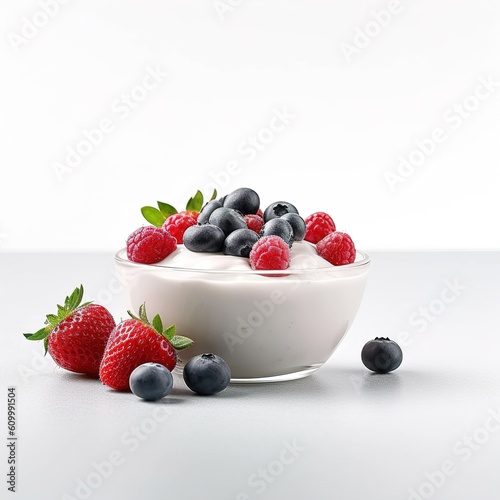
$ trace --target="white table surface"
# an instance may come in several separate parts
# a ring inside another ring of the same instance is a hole
[[[48,355],[45,359],[41,343],[29,343],[21,334],[41,328],[44,316],[76,286],[83,282],[88,300],[99,298],[118,320],[126,314],[114,277],[112,254],[0,254],[1,355],[1,436],[7,437],[7,387],[17,387],[17,479],[15,496],[6,490],[7,447],[2,445],[0,498],[39,500],[80,499],[231,499],[282,499],[399,500],[427,498],[446,500],[497,500],[500,496],[500,252],[386,253],[374,253],[365,295],[354,325],[330,360],[312,376],[298,381],[260,385],[231,386],[215,397],[193,396],[178,377],[172,395],[157,403],[144,403],[131,394],[112,392],[99,382],[58,369]],[[404,352],[403,365],[390,375],[373,375],[361,365],[360,352],[365,342],[379,335],[399,340]],[[115,460],[112,469],[103,462]],[[80,486],[90,482],[90,490]]]

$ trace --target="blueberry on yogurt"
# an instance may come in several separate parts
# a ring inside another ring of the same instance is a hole
[[[234,231],[227,236],[224,242],[223,249],[223,253],[226,255],[230,255],[242,257],[249,257],[250,252],[254,244],[258,241],[259,237],[257,233],[250,229],[246,228],[242,228]]]
[[[260,231],[260,236],[262,237],[274,235],[280,237],[291,247],[293,243],[294,239],[294,234],[293,229],[291,225],[288,221],[283,218],[274,218],[265,223],[262,227]]]
[[[288,202],[283,201],[279,201],[271,204],[265,209],[263,216],[265,222],[266,222],[274,218],[280,217],[288,213],[299,213],[296,207],[292,204]]]
[[[260,205],[260,199],[258,194],[253,190],[249,188],[238,188],[224,197],[223,203],[224,207],[231,208],[238,211],[243,215],[252,214],[256,214]]]
[[[189,250],[196,252],[201,252],[214,253],[219,252],[222,250],[225,238],[225,234],[221,228],[215,225],[209,223],[207,224],[190,226],[185,230],[183,237],[184,246]]]
[[[243,228],[247,228],[247,224],[242,214],[239,212],[233,209],[225,207],[221,207],[214,210],[211,214],[209,218],[209,223],[219,227],[223,232],[226,236],[235,230]]]
[[[301,241],[304,239],[306,232],[306,225],[304,219],[299,215],[293,212],[289,212],[280,217],[280,219],[285,220],[290,224],[293,230],[294,241]]]
[[[211,200],[204,206],[200,212],[197,220],[198,224],[204,224],[208,223],[210,216],[217,208],[221,208],[222,207],[222,203],[218,200]]]

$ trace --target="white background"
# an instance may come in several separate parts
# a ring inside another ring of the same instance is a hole
[[[304,216],[319,209],[330,212],[341,230],[349,232],[360,249],[498,249],[500,242],[495,215],[500,207],[499,139],[499,86],[479,103],[472,97],[482,78],[500,82],[498,63],[500,4],[496,1],[429,1],[248,0],[194,1],[66,0],[48,20],[37,1],[1,2],[2,35],[0,92],[1,118],[0,247],[5,250],[114,250],[122,246],[128,234],[143,223],[139,207],[163,200],[181,209],[188,197],[211,182],[230,162],[237,162],[239,172],[228,179],[219,178],[219,192],[224,193],[244,185],[258,190],[264,206],[281,198],[295,203]],[[408,158],[418,140],[427,139],[438,126],[447,138],[392,190],[385,176],[388,171],[397,172],[400,155]],[[74,147],[105,118],[114,128],[76,167],[57,177],[53,164],[64,163],[69,147]],[[295,116],[254,158],[241,152],[240,145],[266,128],[277,108]],[[143,81],[148,69],[157,67],[169,74],[152,90],[134,94],[143,99],[128,113],[118,101]],[[460,121],[452,106],[465,103],[474,109]],[[374,14],[392,7],[395,12],[388,21],[374,20]],[[347,43],[357,51],[346,57]],[[27,27],[28,21],[37,22],[40,27]],[[360,33],[368,29],[368,43]]]

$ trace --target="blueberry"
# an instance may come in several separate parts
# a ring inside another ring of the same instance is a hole
[[[264,224],[261,229],[260,234],[261,237],[275,235],[280,237],[291,247],[293,243],[294,239],[294,233],[291,224],[282,218],[274,218]]]
[[[183,377],[186,384],[193,392],[202,395],[211,395],[219,392],[223,390],[228,386],[231,376],[230,369],[226,362],[220,357],[211,353],[207,353],[192,357],[186,364],[183,371]]]
[[[241,228],[247,228],[247,224],[243,216],[238,212],[236,210],[225,207],[221,207],[213,211],[209,218],[209,223],[219,227],[224,233],[227,237],[231,232]]]
[[[210,215],[212,214],[212,212],[218,208],[222,207],[222,203],[218,200],[211,200],[203,207],[199,215],[197,220],[198,224],[203,224],[208,223]]]
[[[293,230],[294,236],[294,241],[300,241],[304,239],[306,232],[306,225],[304,219],[299,215],[295,213],[290,212],[280,217],[282,219],[286,220],[291,226]]]
[[[361,356],[363,364],[369,369],[377,373],[387,373],[396,369],[400,366],[403,356],[402,350],[398,344],[388,338],[377,337],[373,340],[371,340],[365,344],[362,350]]]
[[[224,242],[223,251],[224,254],[244,257],[249,257],[250,252],[254,244],[258,241],[259,237],[257,233],[250,229],[246,228],[242,228],[234,231],[227,236]]]
[[[251,214],[256,214],[260,206],[260,199],[258,194],[253,190],[249,188],[238,188],[224,197],[223,204],[224,207],[235,209],[244,215]]]
[[[205,252],[210,253],[222,251],[225,235],[221,228],[212,224],[204,224],[202,225],[194,225],[187,228],[183,236],[183,242],[186,248],[194,252]]]
[[[132,392],[137,396],[148,401],[153,401],[161,399],[171,392],[173,385],[173,378],[171,372],[163,365],[156,363],[149,362],[140,365],[133,370],[129,378],[129,385]]]
[[[298,214],[299,212],[293,204],[284,201],[280,201],[271,204],[265,209],[263,217],[265,222],[266,222],[274,218],[280,217],[288,213],[294,213]]]

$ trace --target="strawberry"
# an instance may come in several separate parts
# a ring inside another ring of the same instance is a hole
[[[107,309],[102,306],[88,302],[81,305],[83,294],[83,285],[74,290],[70,296],[66,297],[63,306],[57,304],[57,314],[47,314],[45,324],[47,325],[33,334],[24,334],[28,340],[43,340],[45,349],[59,366],[70,371],[94,376],[98,376],[100,363],[110,334],[115,326],[115,321]]]
[[[109,338],[100,367],[99,376],[104,384],[116,390],[129,390],[129,377],[133,370],[143,363],[151,362],[161,364],[172,372],[177,362],[176,350],[180,350],[188,347],[193,343],[191,339],[175,334],[175,324],[164,330],[160,316],[157,314],[150,323],[147,317],[145,303],[139,307],[139,317],[134,316],[129,310],[130,319],[125,320],[115,327]]]
[[[199,214],[203,206],[204,198],[203,194],[198,190],[195,195],[188,200],[185,210],[178,212],[176,208],[170,204],[159,201],[157,202],[158,208],[150,206],[145,206],[141,208],[141,213],[148,222],[157,227],[162,227],[170,216],[177,214],[184,217],[179,217],[179,219],[183,219],[189,216],[196,222]],[[210,201],[215,199],[217,195],[215,188]],[[180,239],[176,233],[175,235],[179,243],[182,241],[182,233]]]
[[[197,222],[200,211],[189,210],[185,210],[178,213],[180,214],[189,216],[191,217]]]

